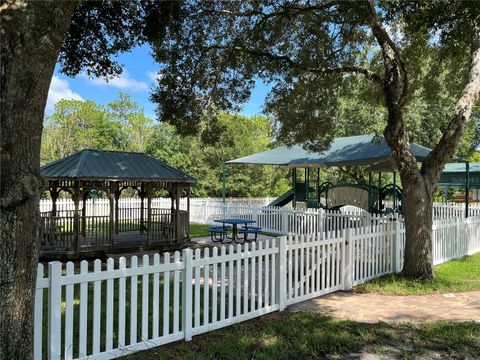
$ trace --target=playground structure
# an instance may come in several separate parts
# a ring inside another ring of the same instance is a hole
[[[394,184],[381,185],[382,173],[378,173],[378,186],[373,186],[373,180],[374,174],[370,173],[368,185],[350,184],[334,184],[328,181],[321,183],[320,172],[319,168],[315,169],[307,168],[302,169],[292,168],[292,181],[293,187],[269,204],[269,206],[284,206],[291,202],[294,208],[299,203],[303,203],[305,208],[320,208],[336,210],[344,206],[354,206],[371,213],[401,212],[402,189],[396,183],[396,172],[393,173]],[[299,178],[299,174],[303,173],[303,179]]]
[[[150,248],[181,248],[189,239],[189,198],[190,186],[197,181],[183,172],[145,154],[125,152],[90,150],[84,150],[42,167],[41,174],[48,182],[47,190],[52,200],[52,209],[41,213],[42,229],[41,255],[45,258],[78,258],[104,255],[110,252]],[[109,199],[109,215],[87,213],[86,201],[102,195]],[[122,191],[132,189],[137,192],[140,199],[139,207],[122,206],[120,199]],[[156,208],[151,204],[157,190],[167,192],[171,198],[170,208]],[[74,202],[74,210],[57,209],[57,200],[62,192],[69,194]],[[183,195],[187,197],[187,209],[180,209],[180,199]]]
[[[384,138],[372,134],[347,137],[342,137],[334,139],[329,149],[321,153],[314,153],[303,149],[302,145],[296,145],[291,147],[283,146],[241,158],[228,161],[224,164],[224,197],[226,186],[226,175],[225,164],[249,164],[285,166],[292,169],[292,188],[268,205],[280,207],[291,203],[294,208],[300,206],[306,208],[320,208],[332,210],[337,210],[344,206],[354,206],[370,213],[384,214],[389,213],[401,213],[403,196],[402,189],[397,182],[397,176],[398,170],[391,150]],[[321,169],[331,166],[367,166],[369,173],[368,184],[333,184],[326,179],[322,179]],[[457,175],[457,184],[450,179],[446,179],[442,186],[464,187],[468,194],[470,189],[469,166],[467,161],[454,157],[454,161],[464,162],[465,164],[450,164],[459,167],[463,167],[462,173]],[[412,143],[411,150],[418,162],[424,161],[432,149]],[[393,183],[382,184],[382,176],[386,173],[392,173]],[[467,198],[465,215],[468,216],[468,200]],[[478,184],[480,189],[480,168],[479,166]],[[458,182],[458,177],[462,178],[464,182]]]

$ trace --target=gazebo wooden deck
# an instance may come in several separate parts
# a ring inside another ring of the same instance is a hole
[[[189,203],[190,187],[197,180],[187,174],[145,154],[139,153],[92,150],[86,149],[40,168],[42,175],[48,182],[48,191],[52,200],[52,207],[51,211],[41,213],[43,226],[42,231],[41,256],[45,258],[80,258],[103,255],[108,252],[129,251],[141,248],[148,249],[156,248],[167,249],[184,246],[189,239]],[[88,199],[98,195],[102,192],[109,200],[109,215],[87,214],[86,203]],[[122,207],[119,200],[123,190],[131,188],[137,192],[140,200],[137,207]],[[172,199],[170,209],[152,207],[152,199],[157,191],[166,190]],[[56,202],[63,190],[70,195],[74,203],[74,210],[57,210]],[[183,195],[187,197],[186,209],[180,210],[180,199]]]

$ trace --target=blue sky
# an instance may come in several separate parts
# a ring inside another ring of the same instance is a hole
[[[49,93],[49,97],[45,113],[50,115],[54,110],[55,103],[62,99],[92,100],[97,103],[101,104],[105,104],[115,99],[119,91],[130,94],[135,101],[145,110],[145,115],[155,120],[155,105],[148,99],[155,82],[155,76],[159,67],[154,61],[150,54],[150,50],[148,46],[136,47],[132,52],[123,54],[118,57],[118,62],[124,66],[124,70],[121,76],[106,82],[105,80],[98,78],[91,79],[84,75],[80,75],[73,78],[67,77],[59,72],[58,67],[55,71]],[[253,115],[261,113],[266,95],[270,88],[260,81],[256,81],[257,85],[253,91],[250,101],[244,105],[241,113],[245,115]]]

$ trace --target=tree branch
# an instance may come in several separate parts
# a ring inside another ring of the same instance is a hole
[[[446,162],[452,158],[457,148],[463,133],[470,119],[471,112],[474,105],[480,95],[480,26],[478,23],[473,30],[474,32],[472,44],[472,50],[468,80],[459,99],[457,101],[454,109],[454,113],[445,132],[440,140],[424,162],[421,170],[434,181],[438,181],[441,172]]]
[[[242,46],[237,45],[231,49],[247,53],[253,55],[268,58],[268,59],[285,63],[290,66],[297,69],[312,73],[325,74],[350,73],[357,73],[362,74],[369,79],[380,85],[384,85],[384,80],[380,75],[369,69],[357,66],[342,66],[334,68],[322,67],[312,67],[304,65],[294,60],[290,57],[286,55],[278,55],[265,51],[256,49],[252,49]],[[205,49],[204,52],[215,49],[227,49],[230,47],[218,45],[213,45]]]
[[[397,65],[402,82],[402,92],[398,100],[398,105],[402,108],[405,104],[408,93],[409,86],[408,79],[406,71],[406,67],[402,57],[398,48],[391,38],[386,30],[382,27],[380,23],[374,7],[373,1],[368,1],[368,4],[371,15],[371,21],[370,25],[373,33],[382,49],[382,52],[389,52],[389,47],[393,53],[393,59]]]
[[[420,175],[418,171],[415,158],[410,149],[410,144],[405,129],[403,110],[408,92],[408,82],[407,75],[404,64],[398,49],[391,39],[389,35],[381,25],[377,16],[373,0],[369,0],[368,5],[371,16],[370,19],[370,27],[381,48],[385,69],[385,78],[384,91],[388,113],[387,125],[384,131],[384,135],[387,142],[394,152],[394,156],[401,174],[409,173],[411,177],[416,177]]]

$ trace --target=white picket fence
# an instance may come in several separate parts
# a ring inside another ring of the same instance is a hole
[[[183,339],[189,340],[192,336],[259,316],[277,310],[282,310],[285,306],[339,290],[347,289],[376,277],[402,270],[405,232],[401,217],[372,221],[364,226],[348,227],[339,232],[327,231],[311,235],[291,235],[250,244],[199,250],[185,249],[182,253],[178,252],[152,256],[144,255],[140,265],[135,255],[128,260],[121,258],[116,264],[112,258],[105,263],[83,261],[79,264],[54,262],[48,263],[48,270],[39,264],[35,305],[35,358],[64,359],[110,359],[136,351]],[[435,220],[433,230],[433,255],[435,264],[480,251],[480,216],[466,219],[449,219]]]
[[[198,222],[202,223],[205,214],[209,214],[209,208],[215,208],[223,204],[223,198],[190,198],[191,215],[193,219],[198,219]],[[86,216],[94,215],[103,216],[109,216],[109,200],[104,198],[97,199],[88,199],[86,202]],[[236,205],[257,206],[266,206],[276,198],[273,197],[266,197],[262,198],[226,198],[227,203]],[[119,204],[121,208],[140,208],[141,199],[136,196],[131,198],[119,198]],[[56,203],[58,210],[74,211],[74,203],[71,199],[65,198],[63,199],[58,199]],[[161,208],[170,208],[171,204],[171,198],[152,198],[152,207]],[[41,199],[39,204],[41,212],[46,212],[52,210],[52,201],[49,199]],[[180,208],[184,211],[187,207],[187,198],[180,198]]]
[[[333,211],[321,209],[296,209],[285,207],[268,207],[267,204],[271,202],[274,198],[228,198],[224,204],[222,198],[191,198],[190,203],[190,222],[204,224],[213,224],[215,219],[226,217],[234,217],[254,220],[264,231],[279,234],[310,234],[334,230],[338,231],[348,227],[363,227],[370,223],[373,218],[375,223],[386,216],[373,217],[366,212],[353,206],[347,206],[338,211]],[[463,218],[465,214],[465,204],[440,204],[436,203],[433,208],[433,219],[444,219]],[[86,203],[86,216],[109,216],[109,201],[105,199],[89,199]],[[136,216],[139,217],[140,198],[125,198],[120,200],[120,208],[138,209]],[[170,198],[156,198],[151,201],[154,208],[168,208],[172,205]],[[62,199],[57,202],[57,210],[74,210],[73,200],[67,199]],[[51,210],[51,200],[40,200],[40,210],[43,212]],[[480,206],[471,204],[469,212],[472,217],[480,216]],[[187,206],[186,198],[182,198],[180,203],[181,209],[185,210]],[[134,216],[134,212],[130,212],[130,216]]]
[[[461,204],[451,203],[447,204],[435,203],[433,209],[433,213],[434,219],[456,218],[460,218],[465,217],[465,204]],[[469,215],[474,217],[480,215],[480,203],[470,203],[469,206]]]
[[[480,251],[480,216],[465,218],[456,218],[435,220],[433,226],[433,234],[432,238],[433,246],[433,263],[436,265],[454,259],[473,254]]]

